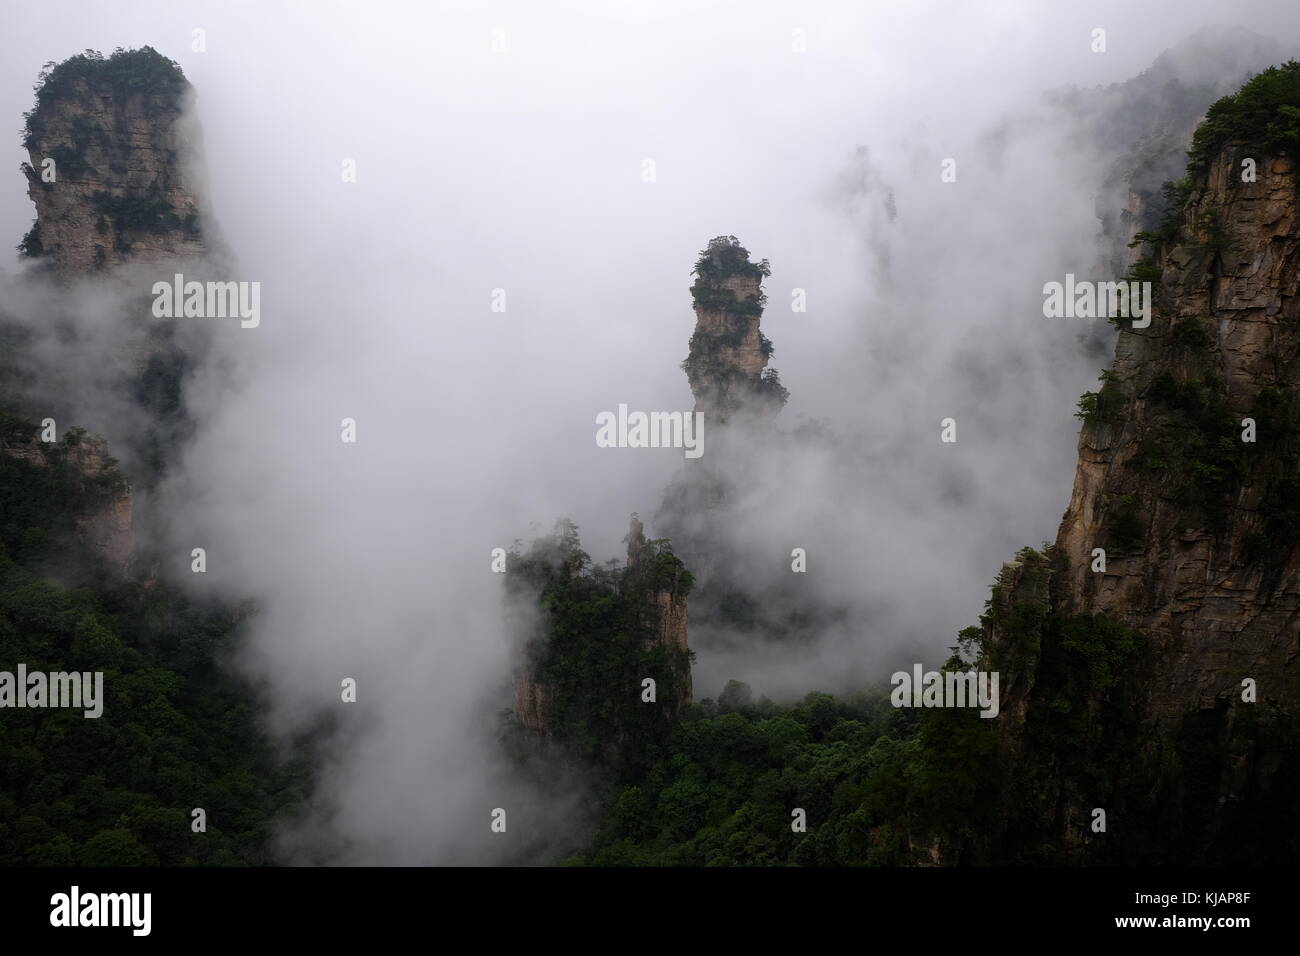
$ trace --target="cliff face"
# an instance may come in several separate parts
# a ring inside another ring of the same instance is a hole
[[[547,718],[549,686],[540,682],[530,670],[524,669],[516,671],[513,678],[514,702],[514,713],[521,726],[530,731],[544,735],[549,735],[549,726]]]
[[[147,47],[103,56],[92,50],[42,70],[33,109],[25,115],[24,143],[31,161],[22,165],[37,219],[19,249],[38,264],[37,281],[102,278],[106,301],[122,301],[121,308],[98,310],[96,340],[103,343],[94,388],[129,397],[142,414],[94,424],[98,430],[108,430],[136,485],[146,488],[156,481],[192,427],[184,405],[184,379],[205,344],[206,331],[195,324],[184,330],[185,349],[175,321],[148,319],[151,278],[171,279],[173,269],[193,274],[210,251],[202,229],[201,200],[188,172],[198,157],[197,129],[186,112],[193,91],[175,63]],[[65,382],[58,355],[51,359],[41,347],[23,348],[31,338],[18,326],[6,339],[17,344],[0,382],[0,400],[37,418],[52,414],[59,422],[86,421],[96,413],[97,391],[88,398]],[[125,569],[132,539],[130,493],[126,490],[112,507],[88,522],[80,531],[114,568]],[[78,320],[55,311],[41,317],[44,337],[72,343],[81,337]],[[157,267],[154,277],[116,271],[132,265]],[[74,455],[101,444],[86,440]]]
[[[765,298],[761,290],[761,279],[770,273],[767,262],[751,263],[747,252],[734,237],[716,237],[701,254],[694,271],[697,277],[691,288],[697,320],[687,359],[682,363],[696,401],[695,411],[704,413],[706,423],[722,425],[737,417],[771,419],[783,407],[786,395],[774,372],[765,372],[773,347],[759,329]]]
[[[1107,277],[1122,273],[1131,263],[1132,252],[1128,244],[1137,232],[1154,228],[1166,205],[1161,185],[1183,175],[1187,146],[1206,109],[1219,98],[1234,91],[1255,74],[1294,55],[1295,51],[1245,28],[1219,27],[1201,30],[1162,53],[1145,72],[1121,83],[1053,94],[1051,99],[1078,124],[1078,141],[1094,146],[1107,168],[1096,194],[1096,210],[1108,248],[1098,272]]]
[[[713,616],[713,605],[722,599],[718,589],[734,596],[734,588],[718,579],[735,562],[721,548],[727,537],[720,529],[731,521],[727,504],[746,477],[746,458],[756,437],[750,430],[768,427],[789,397],[776,372],[767,366],[774,347],[760,329],[765,298],[760,283],[771,272],[767,261],[751,262],[749,253],[733,235],[711,239],[694,264],[691,292],[696,320],[687,358],[682,364],[695,400],[695,411],[702,414],[708,438],[705,455],[688,463],[666,489],[654,523],[672,542],[702,583],[696,604],[706,621]]]
[[[689,619],[687,598],[693,579],[670,552],[666,553],[649,542],[644,536],[642,523],[634,516],[631,521],[627,543],[627,565],[628,573],[625,591],[641,603],[640,616],[648,648],[661,648],[668,652],[666,658],[675,678],[673,699],[667,702],[671,713],[675,713],[683,706],[691,702],[692,684],[689,663],[688,630]]]
[[[694,579],[663,541],[647,541],[635,516],[627,538],[627,562],[623,569],[594,567],[579,545],[576,528],[562,521],[553,537],[536,541],[526,554],[513,553],[508,566],[507,589],[524,607],[545,609],[531,636],[520,644],[513,682],[515,722],[527,731],[555,741],[594,761],[625,765],[639,759],[646,742],[663,738],[670,730],[675,716],[692,700],[687,600]],[[654,680],[654,699],[647,699],[646,678]]]
[[[42,442],[36,426],[8,415],[0,417],[0,455],[40,470],[37,474],[27,471],[28,479],[56,484],[66,489],[73,504],[70,529],[78,545],[98,557],[113,573],[122,574],[127,571],[133,550],[132,495],[129,484],[110,455],[107,441],[78,429],[72,429],[58,442]]]
[[[83,53],[43,73],[36,106],[27,116],[28,192],[37,209],[37,223],[26,250],[48,260],[62,277],[75,277],[134,261],[158,262],[201,257],[206,251],[199,224],[199,201],[184,173],[193,135],[184,119],[184,105],[193,91],[174,63],[149,49],[118,53],[108,59]],[[54,160],[53,181],[48,181],[46,159]]]
[[[1067,856],[1132,862],[1152,859],[1135,838],[1123,851],[1087,829],[1091,807],[1118,809],[1126,827],[1153,834],[1165,828],[1183,862],[1228,862],[1240,835],[1294,796],[1295,718],[1300,715],[1300,442],[1295,399],[1300,382],[1300,303],[1295,299],[1300,264],[1295,160],[1229,143],[1195,177],[1176,223],[1148,263],[1145,275],[1156,275],[1154,318],[1147,329],[1121,328],[1112,370],[1082,428],[1074,489],[1054,546],[1046,555],[1028,552],[1003,570],[984,621],[986,661],[1002,668],[1003,746],[1014,777],[1039,780],[1042,826],[1054,833]],[[1080,725],[1094,744],[1107,735],[1115,764],[1108,787],[1075,775],[1044,787],[1037,773],[1053,756],[1035,741],[1073,666],[1099,668],[1106,679],[1088,687]],[[1258,181],[1242,182],[1242,159],[1257,160]],[[1256,700],[1243,700],[1247,680],[1254,682]]]
[[[1242,148],[1228,148],[1219,156],[1185,208],[1179,240],[1161,253],[1161,308],[1148,329],[1121,331],[1114,367],[1119,386],[1130,398],[1114,420],[1084,427],[1074,491],[1056,543],[1070,564],[1066,601],[1077,610],[1107,613],[1151,634],[1168,683],[1153,690],[1152,711],[1163,726],[1177,721],[1187,706],[1203,707],[1232,694],[1244,676],[1263,680],[1262,700],[1292,708],[1300,701],[1300,668],[1294,666],[1300,617],[1300,560],[1289,509],[1295,507],[1295,464],[1300,453],[1291,398],[1300,382],[1300,344],[1295,163],[1288,158],[1261,158],[1258,182],[1240,182]],[[1110,543],[1106,572],[1091,572],[1091,550]],[[1138,539],[1116,541],[1115,524],[1123,521]],[[1256,420],[1256,441],[1241,441],[1249,417]],[[1215,420],[1194,409],[1203,403]]]

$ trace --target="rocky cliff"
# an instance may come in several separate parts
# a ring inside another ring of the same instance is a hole
[[[759,329],[765,298],[761,290],[761,279],[771,273],[767,261],[751,263],[748,252],[733,235],[712,239],[695,264],[696,279],[691,288],[697,320],[683,367],[696,400],[695,411],[703,413],[706,425],[724,425],[734,418],[772,419],[785,403],[786,395],[774,370],[766,370],[773,346]]]
[[[1297,436],[1293,397],[1300,382],[1300,305],[1295,298],[1298,266],[1296,164],[1287,157],[1259,157],[1259,181],[1242,183],[1240,162],[1250,150],[1236,145],[1222,150],[1186,204],[1176,239],[1160,252],[1160,307],[1150,328],[1120,332],[1112,382],[1126,398],[1113,412],[1084,426],[1074,490],[1056,542],[1069,566],[1066,600],[1073,609],[1110,614],[1152,634],[1175,692],[1153,694],[1153,709],[1163,726],[1178,720],[1187,705],[1207,706],[1231,693],[1243,677],[1270,674],[1261,702],[1300,703],[1300,668],[1286,666],[1296,656],[1300,606],[1300,554],[1296,553]],[[1106,571],[1090,571],[1092,548],[1109,546]]]
[[[648,646],[662,648],[669,653],[666,658],[674,674],[675,698],[669,702],[673,712],[690,703],[692,683],[689,662],[688,629],[689,618],[687,597],[693,584],[693,578],[663,543],[650,542],[644,536],[642,523],[633,515],[627,538],[627,577],[623,591],[641,602],[640,619]]]
[[[41,428],[14,416],[0,413],[0,455],[17,464],[11,480],[29,483],[42,483],[63,489],[72,504],[68,514],[61,516],[76,547],[92,555],[116,574],[124,574],[128,569],[133,550],[132,495],[129,483],[109,453],[107,441],[73,427],[57,441],[42,441]],[[51,520],[53,527],[62,522]]]
[[[694,580],[663,540],[647,540],[635,515],[627,537],[627,561],[624,567],[596,567],[581,549],[575,526],[562,520],[553,536],[535,541],[527,553],[513,552],[508,563],[507,592],[522,611],[514,629],[530,631],[520,643],[513,682],[514,714],[518,726],[594,761],[624,765],[640,760],[650,742],[665,738],[677,714],[692,700],[687,600]],[[533,612],[540,605],[541,619]]]
[[[147,488],[156,481],[192,426],[184,405],[184,378],[205,343],[204,330],[188,327],[183,338],[174,322],[152,319],[149,304],[153,278],[171,278],[173,269],[193,272],[209,253],[199,195],[191,179],[198,134],[187,112],[192,89],[175,63],[148,47],[107,56],[90,51],[41,70],[34,107],[25,115],[24,143],[31,161],[22,165],[37,221],[19,246],[24,256],[38,265],[26,278],[38,286],[53,278],[56,285],[93,278],[97,281],[93,331],[83,327],[90,319],[58,294],[46,295],[47,312],[19,323],[0,314],[0,337],[11,347],[0,367],[0,407],[30,422],[53,416],[63,433],[66,423],[83,422],[125,399],[140,413],[96,421],[95,429],[109,432],[134,485]],[[118,494],[78,525],[78,537],[120,572],[127,568],[134,539],[132,491],[124,480]],[[107,473],[108,451],[105,441],[85,435],[76,446],[9,442],[6,454],[40,465],[59,449],[90,480]],[[95,341],[93,384],[71,372],[88,362],[82,341]],[[145,267],[143,277],[130,266]]]
[[[1246,834],[1278,833],[1297,791],[1295,721],[1300,712],[1300,441],[1295,398],[1300,382],[1300,302],[1295,298],[1300,262],[1296,160],[1274,142],[1253,137],[1206,145],[1160,235],[1153,234],[1139,272],[1155,282],[1156,308],[1148,329],[1122,328],[1102,390],[1082,401],[1079,458],[1073,492],[1054,546],[1043,553],[1027,550],[1002,571],[982,623],[985,664],[1003,670],[1003,746],[1009,769],[1006,834],[1033,832],[1071,858],[1132,862],[1241,862],[1238,847],[1266,845],[1277,860],[1294,859],[1298,847],[1273,839],[1244,839]],[[1111,837],[1089,826],[1096,808],[1109,810]],[[1258,169],[1254,182],[1243,171],[1246,158]]]
[[[162,262],[198,258],[207,252],[200,224],[200,203],[187,174],[195,132],[186,119],[186,104],[193,91],[176,64],[147,47],[133,51],[119,51],[106,59],[92,50],[46,69],[41,75],[35,107],[26,115],[25,145],[31,161],[25,165],[29,195],[37,209],[37,221],[24,243],[24,252],[50,262],[61,276],[78,277],[129,262]]]
[[[1087,90],[1069,90],[1051,98],[1077,122],[1079,140],[1093,148],[1108,166],[1096,192],[1095,206],[1107,247],[1098,273],[1109,278],[1126,270],[1135,256],[1129,244],[1139,232],[1154,229],[1169,201],[1162,185],[1183,175],[1188,143],[1210,104],[1241,87],[1251,76],[1296,52],[1271,39],[1240,27],[1217,27],[1200,30],[1162,53],[1147,70],[1125,82]]]

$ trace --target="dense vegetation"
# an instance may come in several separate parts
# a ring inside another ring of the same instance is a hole
[[[644,542],[635,568],[595,567],[581,547],[576,527],[565,520],[552,535],[510,555],[511,591],[524,600],[540,599],[544,622],[529,651],[531,673],[550,688],[546,740],[603,768],[599,788],[605,811],[591,850],[569,862],[648,865],[907,864],[935,840],[959,853],[988,822],[998,790],[995,728],[973,710],[899,710],[890,705],[887,688],[874,689],[846,702],[818,693],[791,707],[753,699],[747,686],[732,681],[716,701],[705,699],[676,713],[642,703],[637,693],[641,676],[656,675],[660,704],[672,699],[684,660],[673,662],[649,642],[646,596],[655,592],[688,593],[692,580],[664,541]],[[807,813],[808,832],[794,832],[791,813],[798,807]],[[949,665],[967,669],[955,655]]]
[[[127,234],[132,232],[153,234],[181,231],[193,236],[199,235],[198,216],[192,213],[182,217],[175,214],[169,201],[156,195],[113,195],[104,191],[98,191],[91,195],[92,203],[99,216],[97,231],[106,232],[111,221],[118,251],[129,252],[131,247]]]
[[[591,851],[570,862],[607,865],[895,865],[911,863],[931,841],[967,840],[991,813],[997,791],[995,730],[972,710],[895,710],[883,689],[846,701],[815,693],[793,707],[752,700],[748,686],[731,681],[716,702],[707,698],[689,709],[668,740],[666,751],[647,772],[623,782]],[[807,832],[794,832],[794,810],[806,811]]]
[[[271,863],[271,834],[278,818],[304,801],[309,774],[305,758],[278,755],[259,719],[259,700],[225,667],[236,648],[245,609],[196,602],[147,572],[151,557],[137,552],[137,570],[127,574],[104,563],[87,538],[86,523],[130,488],[111,458],[101,472],[83,472],[89,436],[78,428],[64,428],[59,442],[43,443],[22,397],[37,386],[27,362],[31,336],[18,325],[0,321],[0,671],[102,673],[102,716],[87,719],[84,708],[4,708],[0,717],[0,865],[207,865]],[[90,51],[42,70],[24,132],[29,147],[43,134],[52,103],[70,101],[86,105],[106,89],[120,99],[138,94],[174,101],[187,85],[176,65],[147,47],[106,56]],[[139,484],[153,483],[188,426],[179,386],[189,362],[174,346],[161,342],[143,372],[127,384],[145,418],[135,437],[144,466],[133,476]],[[193,220],[178,220],[157,197],[118,196],[104,190],[94,195],[100,235],[114,229],[119,249],[127,247],[126,233],[195,228]],[[71,118],[71,142],[50,148],[62,174],[78,171],[95,131],[87,117]],[[38,223],[19,243],[23,255],[37,258],[44,252]],[[205,832],[194,832],[194,809],[205,811]]]
[[[148,46],[133,50],[115,49],[108,58],[99,52],[89,49],[58,64],[51,62],[45,64],[35,85],[36,105],[25,114],[24,146],[31,148],[43,132],[46,110],[52,103],[68,99],[80,100],[93,95],[94,88],[106,88],[120,94],[139,93],[172,98],[179,97],[188,85],[178,65]]]
[[[36,105],[25,114],[24,145],[34,149],[45,134],[53,104],[71,102],[87,108],[100,105],[96,97],[107,91],[120,101],[135,95],[146,95],[173,106],[188,84],[177,65],[147,46],[137,50],[116,49],[108,58],[90,49],[59,64],[45,63],[36,86]],[[131,234],[179,232],[198,237],[201,228],[196,214],[178,215],[161,194],[124,194],[100,189],[90,197],[97,215],[95,232],[110,239],[118,253],[129,253],[132,247]],[[95,170],[87,155],[96,137],[105,135],[87,115],[74,113],[61,129],[67,141],[41,143],[55,163],[60,178],[89,176],[97,181],[110,174],[126,173],[113,157],[108,160],[109,170]],[[46,251],[37,221],[17,246],[23,258],[40,258]],[[53,189],[30,164],[23,163],[23,170],[35,189]],[[107,264],[107,244],[96,246],[95,268]]]
[[[21,256],[25,258],[38,258],[45,254],[40,234],[40,227],[39,220],[36,220],[28,232],[24,235],[17,248]]]
[[[648,759],[605,768],[600,780],[600,825],[589,847],[566,861],[573,865],[755,866],[772,865],[1058,864],[1078,861],[1196,863],[1226,859],[1249,862],[1242,854],[1268,828],[1244,808],[1218,808],[1217,797],[1229,720],[1223,708],[1189,715],[1185,733],[1167,744],[1182,773],[1170,778],[1168,761],[1154,757],[1136,716],[1148,646],[1146,635],[1101,615],[1062,615],[1046,599],[1048,580],[1061,571],[1059,554],[1025,549],[1017,555],[1028,590],[1011,596],[995,586],[978,626],[963,629],[945,669],[967,670],[973,660],[1002,674],[1004,696],[1012,681],[1025,693],[1019,754],[1007,763],[1000,734],[1016,716],[1005,711],[997,721],[981,719],[975,709],[895,709],[883,685],[842,700],[817,692],[792,705],[754,699],[749,687],[732,680],[718,697],[687,706],[670,728],[649,738]],[[1269,805],[1280,814],[1296,791],[1296,774],[1286,772]],[[1108,838],[1091,832],[1091,806],[1104,807],[1117,834]],[[547,615],[554,625],[582,619],[569,603],[551,603]],[[1268,858],[1288,859],[1296,845],[1271,846]],[[1062,816],[1077,793],[1088,803]],[[791,826],[803,810],[807,830]]]
[[[1099,378],[1103,386],[1098,392],[1085,392],[1078,401],[1075,415],[1087,424],[1119,421],[1126,407],[1127,397],[1119,384],[1117,374],[1110,370],[1104,370]]]
[[[1240,142],[1263,153],[1294,153],[1300,146],[1300,61],[1293,60],[1279,66],[1270,67],[1251,79],[1237,92],[1224,97],[1213,104],[1195,133],[1189,152],[1189,170],[1195,172],[1203,169],[1222,146],[1230,142]]]
[[[196,605],[162,582],[148,584],[110,572],[78,539],[79,521],[124,488],[124,478],[113,470],[89,478],[74,466],[70,454],[85,433],[70,428],[56,446],[31,445],[37,427],[16,415],[0,414],[0,671],[66,671],[103,672],[103,716],[88,720],[80,709],[5,709],[0,724],[0,865],[117,865],[248,864],[269,862],[269,836],[279,813],[303,800],[308,777],[302,760],[279,764],[257,717],[253,695],[219,666],[234,648],[241,615],[230,608]],[[207,833],[193,833],[191,811],[206,810]],[[43,449],[39,461],[28,461],[12,453],[21,447]]]
[[[771,274],[768,261],[752,262],[748,251],[734,235],[713,238],[701,253],[692,271],[696,279],[690,290],[696,308],[731,313],[724,327],[695,330],[690,341],[688,358],[681,365],[690,378],[693,389],[714,392],[714,403],[727,404],[725,396],[730,395],[737,405],[759,409],[782,408],[789,395],[775,369],[765,369],[756,380],[738,369],[730,359],[724,358],[724,349],[742,349],[750,335],[752,323],[748,319],[761,317],[766,303],[766,295],[760,288],[756,296],[742,301],[726,282],[738,278],[760,281]],[[766,361],[774,354],[774,343],[760,331],[756,347]]]
[[[1233,142],[1258,151],[1257,161],[1267,154],[1295,154],[1300,147],[1300,61],[1290,61],[1279,66],[1270,67],[1251,79],[1240,90],[1213,102],[1195,133],[1189,150],[1186,172],[1181,178],[1164,182],[1158,198],[1147,196],[1148,203],[1159,212],[1158,224],[1154,229],[1138,232],[1129,245],[1151,244],[1151,253],[1135,261],[1130,278],[1157,281],[1161,273],[1159,262],[1161,251],[1175,240],[1183,223],[1183,213],[1193,190],[1193,182],[1223,146]],[[1213,213],[1207,212],[1193,225],[1202,242],[1214,247],[1222,246],[1223,238],[1221,225]]]
[[[1141,462],[1144,468],[1171,478],[1175,499],[1201,509],[1211,528],[1220,528],[1226,519],[1227,502],[1249,468],[1248,446],[1242,442],[1240,420],[1228,407],[1225,382],[1213,371],[1198,377],[1179,378],[1167,371],[1161,373],[1152,384],[1147,396],[1162,414],[1162,427],[1151,430],[1144,440]],[[1183,336],[1191,348],[1203,347],[1192,333]],[[1180,343],[1175,330],[1175,345]]]
[[[656,641],[659,609],[653,598],[662,592],[684,602],[695,582],[664,540],[646,541],[637,530],[629,545],[638,558],[634,566],[595,566],[581,546],[576,525],[562,519],[552,536],[536,540],[526,552],[517,547],[509,554],[507,581],[512,595],[528,604],[537,601],[544,613],[539,631],[527,645],[527,665],[534,681],[547,687],[547,731],[580,758],[614,767],[618,773],[629,773],[654,761],[670,729],[678,701],[688,696],[691,654]],[[656,681],[656,703],[648,704],[640,698],[645,677]]]
[[[740,276],[759,279],[770,276],[770,263],[765,259],[757,263],[750,262],[750,254],[735,236],[720,236],[710,240],[705,249],[701,252],[691,273],[706,281],[714,283],[730,276]]]
[[[690,289],[696,308],[729,311],[737,314],[757,317],[761,316],[767,298],[761,290],[754,299],[740,301],[733,290],[724,287],[725,280],[733,278],[761,279],[770,275],[770,266],[766,259],[758,263],[751,262],[749,253],[734,235],[713,238],[701,253],[692,271],[696,278]]]
[[[1188,174],[1179,179],[1165,182],[1161,188],[1161,197],[1158,204],[1161,210],[1156,228],[1151,231],[1139,231],[1128,245],[1132,248],[1149,242],[1154,248],[1151,254],[1138,259],[1131,269],[1130,278],[1140,281],[1154,281],[1159,279],[1161,272],[1158,262],[1159,252],[1174,240],[1182,223],[1183,212],[1192,191],[1192,177]]]

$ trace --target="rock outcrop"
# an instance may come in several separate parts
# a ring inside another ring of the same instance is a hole
[[[37,220],[19,247],[25,257],[38,263],[37,281],[53,278],[60,282],[98,278],[104,301],[118,306],[98,309],[94,336],[102,351],[90,399],[63,381],[57,362],[39,349],[12,357],[9,367],[23,374],[0,382],[0,399],[35,416],[84,421],[93,410],[97,388],[128,397],[140,414],[94,423],[97,430],[108,431],[136,486],[146,489],[157,481],[193,427],[184,404],[184,379],[206,346],[208,331],[196,324],[180,330],[174,321],[154,319],[150,313],[152,282],[182,271],[195,279],[225,267],[213,261],[202,197],[192,178],[198,159],[198,132],[189,112],[192,89],[175,63],[148,47],[104,56],[92,50],[42,70],[34,107],[25,116],[24,144],[31,161],[22,165]],[[132,538],[129,490],[123,497],[80,530],[113,567],[126,568]],[[72,342],[82,337],[77,318],[55,312],[43,317],[52,338]],[[87,439],[81,449],[98,448],[100,441]],[[9,337],[18,344],[28,340],[22,333]]]
[[[640,597],[642,603],[641,616],[648,646],[665,648],[669,652],[668,659],[676,677],[677,696],[670,704],[674,712],[691,701],[691,674],[689,666],[688,626],[689,618],[687,596],[694,580],[671,553],[645,538],[642,523],[633,515],[627,538],[627,562],[628,576],[624,591]]]
[[[1150,634],[1163,678],[1152,691],[1151,710],[1163,730],[1178,722],[1187,707],[1206,707],[1237,694],[1243,677],[1262,678],[1262,704],[1300,705],[1300,555],[1293,523],[1299,449],[1292,398],[1300,384],[1300,301],[1295,298],[1300,260],[1295,161],[1285,157],[1261,157],[1258,182],[1241,183],[1242,147],[1224,149],[1184,208],[1179,239],[1161,252],[1160,308],[1149,329],[1121,331],[1113,368],[1114,384],[1128,399],[1109,421],[1099,420],[1083,428],[1074,490],[1056,542],[1069,567],[1065,602],[1076,611],[1107,614]],[[1106,571],[1092,572],[1092,549],[1108,547]]]
[[[197,259],[207,252],[200,224],[200,202],[187,174],[194,132],[185,118],[186,102],[193,92],[176,64],[147,47],[105,58],[90,51],[44,71],[35,106],[28,114],[24,143],[31,161],[25,168],[29,195],[37,209],[37,222],[25,243],[25,251],[51,263],[60,276],[76,278],[127,263]]]
[[[544,735],[549,734],[548,715],[548,685],[538,681],[533,673],[527,670],[517,670],[513,678],[514,700],[514,713],[521,726],[530,731]]]
[[[1297,51],[1247,29],[1221,26],[1199,30],[1160,55],[1146,71],[1124,82],[1091,89],[1072,89],[1053,94],[1050,101],[1077,124],[1078,142],[1090,145],[1107,167],[1094,200],[1105,243],[1104,259],[1097,267],[1097,278],[1109,278],[1124,272],[1132,261],[1131,241],[1138,232],[1154,229],[1167,204],[1162,184],[1181,177],[1186,161],[1185,149],[1207,108],[1221,97],[1236,90],[1256,72],[1294,56]]]
[[[1154,317],[1148,329],[1120,328],[1114,363],[1100,392],[1085,404],[1075,484],[1054,547],[1044,554],[1027,551],[1003,570],[983,621],[985,664],[1002,669],[1003,750],[1013,779],[1036,781],[1037,822],[1009,818],[1007,828],[1046,832],[1070,859],[1135,862],[1256,862],[1235,857],[1246,832],[1272,832],[1297,790],[1295,726],[1300,707],[1300,447],[1296,398],[1300,391],[1300,224],[1297,220],[1297,169],[1294,159],[1229,142],[1198,172],[1169,232],[1156,245],[1143,274],[1157,276]],[[1100,769],[1088,776],[1066,767],[1058,739],[1044,733],[1068,686],[1087,689],[1072,732],[1113,752],[1090,751]],[[1124,840],[1108,840],[1087,826],[1096,807],[1107,808],[1126,831]],[[1245,158],[1257,162],[1257,181],[1242,181]],[[1282,860],[1295,850],[1273,842],[1268,850]],[[1070,684],[1077,668],[1087,668],[1094,680]]]
[[[536,541],[527,553],[510,555],[506,584],[518,616],[511,629],[528,635],[518,644],[513,682],[514,714],[518,725],[533,734],[571,748],[589,759],[605,762],[635,761],[638,748],[669,733],[674,718],[691,700],[688,598],[694,579],[663,540],[646,540],[639,520],[633,515],[627,539],[626,566],[594,568],[579,543],[576,527],[562,520],[554,536]],[[653,680],[654,694],[648,698],[647,678]],[[539,603],[543,609],[540,620],[534,612]]]
[[[133,501],[130,484],[118,469],[118,462],[110,456],[107,441],[80,429],[70,429],[60,441],[43,441],[38,427],[9,415],[0,418],[0,454],[47,472],[56,472],[75,503],[72,516],[72,530],[78,544],[101,560],[113,573],[124,574],[128,570],[134,546]]]
[[[761,279],[771,273],[766,260],[752,264],[749,254],[734,236],[711,239],[693,269],[696,279],[691,288],[697,322],[684,366],[696,402],[695,411],[703,413],[706,425],[724,425],[734,418],[771,419],[785,403],[786,395],[774,370],[766,369],[773,347],[759,329],[765,298],[761,290]]]

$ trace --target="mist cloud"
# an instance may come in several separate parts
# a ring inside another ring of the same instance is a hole
[[[683,460],[680,449],[598,449],[595,413],[619,407],[689,411],[694,404],[680,367],[693,326],[688,270],[709,237],[731,233],[772,266],[764,328],[792,400],[780,418],[786,437],[747,453],[728,543],[757,587],[788,573],[791,547],[809,549],[808,599],[850,610],[814,647],[737,649],[733,635],[697,633],[696,696],[714,695],[733,676],[774,697],[846,690],[916,659],[936,660],[979,612],[997,568],[1021,546],[1052,538],[1069,495],[1078,430],[1073,405],[1108,358],[1109,329],[1042,317],[1041,284],[1092,268],[1102,254],[1093,199],[1115,149],[1083,138],[1079,117],[1046,105],[1049,89],[1124,81],[1194,29],[1222,18],[1297,43],[1300,21],[1285,3],[1101,5],[1069,15],[1024,2],[974,8],[958,2],[866,8],[856,4],[623,4],[601,12],[586,6],[139,4],[94,6],[70,27],[56,4],[37,7],[6,39],[0,106],[17,122],[40,64],[91,47],[152,45],[180,62],[197,89],[213,210],[236,260],[228,279],[261,282],[261,325],[217,324],[185,391],[197,431],[159,496],[171,572],[201,591],[255,603],[239,668],[265,690],[275,727],[287,738],[329,715],[336,723],[310,814],[285,829],[282,851],[291,862],[401,863],[517,860],[527,833],[581,825],[582,775],[557,796],[518,775],[498,748],[496,716],[506,706],[515,634],[489,554],[570,516],[597,562],[619,554],[630,511],[651,514]],[[125,292],[43,289],[11,267],[4,309],[39,330],[53,309],[83,330],[74,348],[49,339],[43,369],[87,369],[65,387],[80,423],[113,437],[130,413],[88,376]],[[15,243],[32,216],[16,173],[0,204]],[[510,844],[488,832],[492,808],[514,810]],[[1113,54],[1089,54],[1088,32],[1106,24]],[[834,439],[794,435],[800,420],[822,420]],[[207,549],[209,574],[188,575],[190,548]],[[357,679],[357,705],[340,705],[340,680]],[[957,419],[958,443],[939,443],[944,417]],[[791,54],[792,29],[807,30],[809,53]],[[207,53],[189,51],[192,28],[207,29]],[[957,183],[940,182],[940,162],[957,159]],[[790,312],[792,289],[807,290],[808,312]],[[343,418],[357,422],[356,444],[339,440]],[[506,290],[506,312],[491,311],[493,289]],[[495,28],[504,29],[505,54],[490,47]],[[356,183],[342,180],[344,160],[355,160]]]

